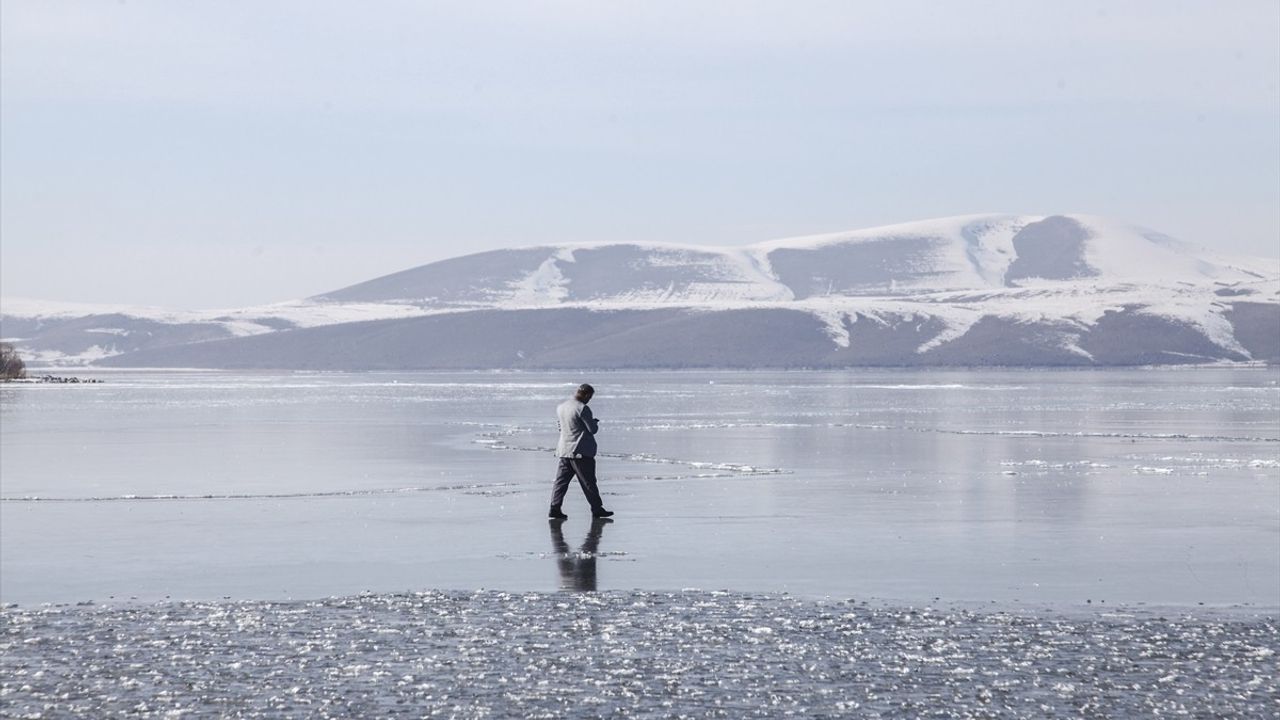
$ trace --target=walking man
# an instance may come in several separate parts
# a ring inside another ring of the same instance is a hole
[[[597,451],[595,436],[598,431],[598,422],[587,405],[595,393],[592,386],[584,383],[578,387],[573,397],[560,404],[557,408],[559,435],[557,450],[559,465],[553,489],[549,518],[561,520],[568,518],[560,509],[570,481],[575,475],[595,518],[606,518],[615,514],[604,508],[597,487],[595,468],[595,458]]]

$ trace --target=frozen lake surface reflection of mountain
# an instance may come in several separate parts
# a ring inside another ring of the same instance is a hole
[[[9,386],[0,388],[0,597],[19,604],[115,600],[277,600],[421,590],[705,589],[902,600],[1054,604],[1280,605],[1280,373],[1273,369],[1184,370],[279,374],[110,372],[95,386]],[[554,463],[554,406],[584,379],[597,385],[594,410],[601,419],[601,488],[618,521],[593,529],[579,490],[571,488],[563,526],[544,519]]]

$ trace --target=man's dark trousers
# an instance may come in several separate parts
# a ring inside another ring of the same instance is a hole
[[[576,475],[579,483],[593,512],[603,510],[603,504],[597,488],[594,456],[583,458],[560,458],[558,470],[554,486],[551,504],[556,507],[561,506],[568,488],[571,479]]]

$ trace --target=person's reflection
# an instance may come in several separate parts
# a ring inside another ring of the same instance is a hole
[[[562,530],[564,520],[553,519],[549,521],[552,543],[557,556],[561,588],[568,591],[597,591],[596,557],[603,530],[612,520],[605,518],[594,518],[586,538],[578,553],[572,553],[564,538]]]

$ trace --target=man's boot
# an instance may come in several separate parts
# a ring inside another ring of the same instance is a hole
[[[568,516],[562,512],[560,505],[551,505],[548,517],[551,519],[564,520],[568,518]]]
[[[593,518],[608,518],[614,515],[615,513],[611,511],[606,510],[602,507],[592,511]]]

